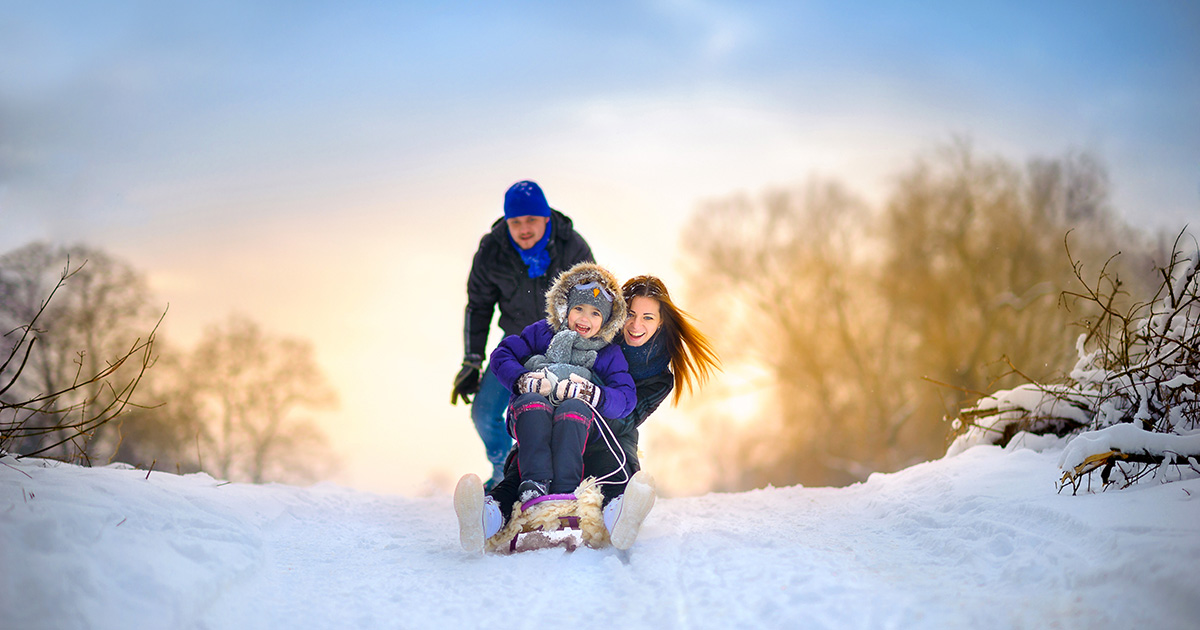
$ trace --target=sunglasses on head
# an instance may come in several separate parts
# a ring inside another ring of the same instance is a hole
[[[660,282],[656,278],[645,276],[635,278],[623,288],[623,293],[631,295],[643,294],[653,297],[662,297],[666,293]]]
[[[610,303],[614,301],[614,297],[601,283],[593,281],[585,284],[576,285],[572,290],[583,291],[591,291],[594,296],[601,295]]]

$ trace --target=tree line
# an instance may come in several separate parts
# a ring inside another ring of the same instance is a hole
[[[335,463],[324,435],[307,414],[336,406],[338,396],[317,364],[309,341],[271,334],[252,320],[235,314],[206,328],[196,346],[187,350],[162,339],[158,328],[168,309],[156,305],[145,277],[130,265],[100,250],[83,245],[63,246],[38,242],[0,255],[0,450],[21,456],[33,455],[93,465],[117,462],[175,472],[203,471],[228,480],[308,482],[324,476]]]
[[[675,452],[703,448],[716,464],[715,490],[740,490],[772,484],[842,485],[862,480],[872,471],[890,471],[943,455],[952,433],[946,418],[987,392],[1029,381],[1049,382],[1072,364],[1074,340],[1100,306],[1062,298],[1081,289],[1074,264],[1118,273],[1124,283],[1118,299],[1133,299],[1158,285],[1154,267],[1170,255],[1169,243],[1121,221],[1111,207],[1107,169],[1086,152],[1018,164],[1001,157],[980,156],[967,141],[955,141],[918,157],[893,183],[881,207],[872,207],[840,182],[813,178],[798,189],[770,191],[754,199],[743,195],[710,202],[699,209],[682,235],[690,305],[717,341],[726,364],[756,365],[758,378],[726,392],[718,385],[701,395],[710,398],[757,391],[762,406],[752,419],[705,404],[696,438],[669,432],[658,443]]]

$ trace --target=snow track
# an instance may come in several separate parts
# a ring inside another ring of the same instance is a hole
[[[1056,493],[1056,454],[980,448],[841,489],[799,487],[659,500],[631,551],[546,549],[509,556],[472,556],[459,550],[451,497],[415,498],[375,495],[327,485],[306,488],[222,484],[204,475],[178,476],[113,467],[92,469],[5,457],[0,468],[0,560],[8,569],[0,579],[0,626],[51,628],[430,628],[505,628],[533,619],[553,619],[555,628],[977,628],[1190,627],[1200,615],[1200,588],[1190,574],[1200,562],[1200,479],[1082,496]]]

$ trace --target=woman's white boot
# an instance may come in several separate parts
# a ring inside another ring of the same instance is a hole
[[[484,544],[484,538],[482,513],[484,501],[483,484],[477,475],[470,473],[463,476],[457,484],[454,495],[454,506],[460,529],[460,544],[464,550],[473,553],[482,553]]]
[[[603,515],[605,525],[609,532],[610,540],[615,548],[625,550],[632,546],[636,539],[643,521],[653,506],[656,498],[652,477],[644,471],[639,471],[630,480],[623,494],[615,498],[605,507]]]

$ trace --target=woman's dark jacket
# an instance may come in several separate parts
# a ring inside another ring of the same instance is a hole
[[[669,395],[674,385],[673,375],[668,369],[657,374],[640,380],[635,380],[637,403],[633,411],[624,418],[608,421],[630,464],[629,467],[631,474],[640,470],[640,464],[637,458],[639,435],[638,429]],[[602,439],[591,442],[585,450],[585,459],[601,450],[607,452],[608,448]]]

